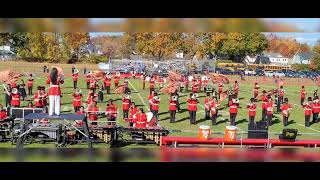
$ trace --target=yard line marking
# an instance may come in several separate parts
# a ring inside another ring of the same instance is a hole
[[[141,95],[139,92],[140,91],[136,91],[138,90],[132,85],[130,81],[127,82],[131,85],[129,86],[133,86],[132,87],[135,91],[136,92],[137,92],[140,99],[143,104],[147,107],[148,111],[150,111],[150,109],[148,105],[146,104]]]
[[[296,123],[299,125],[308,129],[310,129],[317,132],[320,132],[319,130],[314,129],[310,127],[306,127],[302,124],[300,123]]]

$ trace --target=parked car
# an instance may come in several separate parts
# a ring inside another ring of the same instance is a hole
[[[244,74],[248,76],[252,76],[256,75],[256,72],[251,69],[245,69]]]

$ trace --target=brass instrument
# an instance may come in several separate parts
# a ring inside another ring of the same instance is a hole
[[[124,97],[126,99],[130,99],[130,94],[125,94]]]
[[[196,100],[198,100],[199,96],[198,94],[193,94],[191,97],[191,99]]]
[[[157,101],[160,101],[160,97],[158,96],[154,96],[153,99]]]

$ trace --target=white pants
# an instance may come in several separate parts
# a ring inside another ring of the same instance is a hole
[[[59,115],[60,113],[60,95],[49,95],[49,114],[50,116],[54,114],[52,113],[55,113],[55,115]]]

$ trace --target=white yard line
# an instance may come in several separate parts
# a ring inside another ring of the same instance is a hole
[[[296,123],[299,125],[308,129],[310,129],[316,132],[320,132],[319,130],[314,129],[310,127],[304,127],[306,126],[300,123]]]
[[[150,110],[149,105],[146,104],[141,95],[139,92],[140,91],[137,91],[137,90],[132,84],[130,81],[128,81],[129,85],[136,91],[134,92],[137,92],[140,99],[143,104],[145,105],[148,110],[149,112]]]

